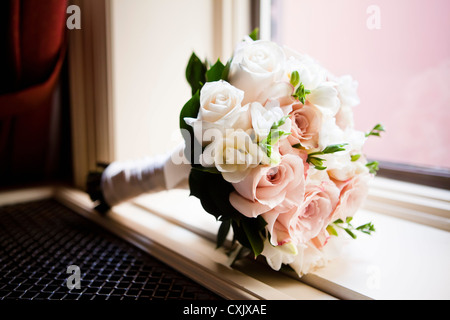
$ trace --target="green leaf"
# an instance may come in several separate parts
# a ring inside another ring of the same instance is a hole
[[[357,237],[350,229],[346,228],[344,230],[354,239],[358,238]]]
[[[369,172],[375,175],[379,169],[379,165],[378,161],[371,161],[366,164],[366,167],[369,168]]]
[[[216,63],[208,70],[206,72],[206,76],[205,74],[206,80],[207,82],[211,82],[221,80],[225,67],[219,58]]]
[[[260,144],[259,142],[259,146],[264,150],[265,150],[268,157],[271,158],[273,149],[273,146],[269,144],[261,142]]]
[[[308,154],[308,156],[321,155],[325,154],[329,154],[341,151],[345,151],[345,150],[344,146],[349,145],[346,143],[342,143],[344,144],[336,144],[327,146],[324,150],[315,152]]]
[[[206,65],[199,59],[195,53],[192,53],[187,66],[186,71],[186,78],[191,87],[191,91],[193,96],[198,90],[200,90],[203,85],[206,81],[205,75],[206,71]]]
[[[322,154],[329,154],[341,151],[345,151],[345,150],[344,146],[349,145],[346,143],[342,143],[344,144],[338,144],[327,146],[322,152]]]
[[[242,220],[242,227],[246,235],[254,255],[256,257],[262,253],[264,245],[264,242],[260,233],[261,229],[257,218],[247,218]],[[258,218],[263,218],[259,216],[258,216]]]
[[[195,154],[195,151],[201,152],[201,147],[196,139],[194,135],[193,128],[185,122],[184,118],[197,118],[198,113],[200,108],[200,97],[198,90],[191,98],[183,107],[180,113],[179,122],[180,127],[182,135],[185,141],[185,153],[186,157],[191,163],[195,163],[195,159],[198,159],[199,154]]]
[[[315,166],[323,166],[323,161],[325,160],[320,158],[314,157],[308,157],[308,162],[314,165]]]
[[[272,146],[278,142],[281,138],[281,137],[286,136],[291,134],[290,132],[286,132],[281,130],[270,130],[272,131],[268,134],[270,135],[270,139],[268,139],[268,141]]]
[[[268,157],[271,158],[272,156],[273,146],[278,142],[281,137],[286,136],[291,134],[290,132],[286,132],[282,130],[278,130],[278,128],[284,124],[289,116],[289,115],[283,117],[277,121],[274,122],[266,138],[264,138],[260,143],[259,141],[259,146],[265,150]]]
[[[306,95],[311,93],[310,92],[310,91],[305,89],[303,83],[300,82],[299,86],[297,88],[292,96],[296,99],[300,101],[303,105],[305,103]]]
[[[299,143],[292,145],[293,148],[299,149],[303,149],[303,146]]]
[[[225,241],[230,229],[231,225],[231,219],[223,220],[219,228],[217,236],[217,244],[216,248],[222,247]]]
[[[338,219],[332,223],[332,227],[338,227],[346,231],[346,233],[350,235],[353,239],[356,239],[356,235],[352,232],[354,231],[358,231],[367,234],[371,235],[372,232],[375,232],[375,228],[373,224],[370,222],[362,225],[356,228],[355,228],[349,223],[351,222],[353,218],[352,217],[348,217],[347,216],[346,221],[345,225],[344,222],[340,219]],[[330,231],[329,232],[331,235]]]
[[[289,117],[289,115],[285,115],[287,116],[283,116],[280,120],[274,122],[272,126],[271,125],[271,130],[273,130],[277,129],[281,126],[285,124],[286,121]]]
[[[249,35],[250,38],[255,41],[258,40],[259,40],[259,28],[255,28]]]
[[[323,161],[325,160],[317,157],[310,157],[308,154],[307,162],[315,166],[315,169],[320,170],[325,170],[327,167],[323,165]]]
[[[230,204],[229,197],[230,193],[235,190],[233,186],[223,178],[221,174],[213,174],[192,168],[189,177],[189,181],[190,195],[197,197],[200,201],[203,208],[217,219],[221,221],[229,219],[240,219],[243,215]]]
[[[334,227],[332,225],[328,225],[326,229],[329,234],[331,235],[338,236],[338,234]]]
[[[380,124],[376,124],[372,129],[371,131],[365,134],[365,137],[373,136],[377,136],[380,137],[380,132],[385,132],[385,127]]]
[[[351,155],[351,161],[353,162],[358,160],[361,156],[361,154],[354,154],[356,155]]]
[[[376,231],[374,225],[370,222],[356,228],[356,230],[370,235],[371,233]]]
[[[179,123],[181,129],[192,130],[192,127],[187,124],[186,123],[184,119],[185,118],[197,118],[200,107],[200,96],[199,91],[196,91],[189,101],[186,102],[182,109],[180,113]]]
[[[300,81],[300,77],[298,71],[294,71],[291,73],[290,82],[294,87],[294,88],[298,85]]]
[[[202,171],[203,172],[207,172],[213,174],[220,174],[220,171],[216,170],[218,169],[214,167],[208,167],[200,166],[201,165],[192,167],[192,170]]]
[[[325,150],[315,152],[308,154],[307,162],[313,164],[317,170],[323,170],[327,168],[323,165],[323,163],[324,159],[319,158],[314,156],[319,155],[329,154],[345,150],[344,146],[348,144],[346,143],[342,143],[344,144],[336,144],[328,146],[324,149]]]
[[[232,58],[230,58],[224,68],[222,73],[221,78],[223,80],[228,81],[228,78],[231,64],[232,60]]]

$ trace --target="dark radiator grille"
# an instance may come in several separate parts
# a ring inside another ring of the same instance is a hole
[[[45,300],[153,300],[157,299],[200,300],[216,300],[221,298],[158,260],[68,209],[54,200],[50,199],[0,207],[0,300],[20,299]],[[77,265],[80,270],[80,289],[67,287],[67,280],[72,274],[67,272],[68,265]]]

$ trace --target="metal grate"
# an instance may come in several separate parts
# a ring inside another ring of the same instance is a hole
[[[152,300],[156,299],[209,300],[216,300],[221,298],[149,255],[53,200],[49,199],[8,206],[0,207],[0,300],[18,299],[47,300]],[[77,265],[80,270],[80,289],[68,289],[67,280],[73,273],[67,273],[68,265]]]

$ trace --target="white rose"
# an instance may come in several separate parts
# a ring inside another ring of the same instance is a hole
[[[245,42],[235,51],[230,68],[229,80],[231,84],[244,91],[245,93],[243,104],[256,101],[263,103],[266,101],[259,101],[258,98],[264,90],[280,79],[284,72],[284,68],[285,58],[283,50],[273,42],[260,40],[251,42]]]
[[[339,94],[339,98],[342,106],[354,107],[360,103],[359,95],[357,94],[358,82],[349,75],[346,75],[336,79],[337,84],[336,88]]]
[[[226,129],[231,128],[247,130],[251,128],[250,116],[248,107],[242,107],[242,101],[244,96],[244,92],[231,85],[227,81],[220,80],[218,81],[205,83],[200,92],[200,107],[197,119],[191,118],[185,118],[186,123],[194,128],[194,133],[197,140],[202,142],[202,146],[207,144],[211,141],[205,138],[205,131],[212,129],[219,129],[222,133]]]
[[[222,80],[205,83],[200,92],[200,107],[198,119],[208,122],[213,123],[217,122],[230,113],[240,107],[244,96],[244,92],[231,85],[227,82]]]
[[[260,141],[267,137],[270,131],[273,124],[278,121],[284,117],[284,112],[279,106],[278,101],[274,101],[269,103],[264,107],[258,102],[254,102],[250,104],[250,110],[252,125],[253,128],[258,141]],[[284,124],[277,129],[281,130],[285,132],[290,132],[291,128],[291,122],[289,118],[287,118]],[[286,138],[287,136],[281,137]]]
[[[202,165],[208,167],[215,166],[222,174],[225,180],[231,183],[237,183],[243,180],[248,175],[251,170],[259,165],[266,156],[263,150],[256,144],[252,140],[248,133],[239,129],[237,130],[226,130],[225,136],[221,138],[217,138],[210,144],[206,147],[201,157],[201,161]]]

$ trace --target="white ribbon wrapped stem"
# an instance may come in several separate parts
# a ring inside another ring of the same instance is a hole
[[[101,186],[104,198],[109,206],[113,206],[127,200],[148,192],[155,192],[177,188],[188,188],[188,179],[191,166],[183,155],[184,143],[176,148],[170,153],[153,157],[148,157],[143,159],[131,161],[117,161],[110,164],[105,170],[102,175],[101,182]]]

